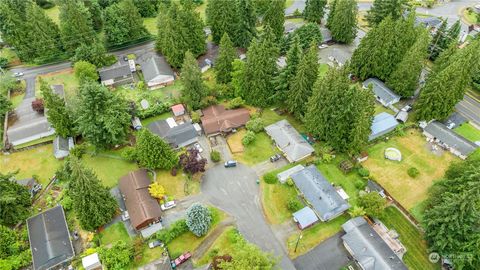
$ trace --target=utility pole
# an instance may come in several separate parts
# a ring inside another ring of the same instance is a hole
[[[299,237],[297,239],[296,245],[295,246],[294,253],[296,253],[298,245],[300,241],[303,237],[302,233],[300,233]]]

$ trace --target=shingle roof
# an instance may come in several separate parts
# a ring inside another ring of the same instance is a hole
[[[142,66],[142,72],[144,76],[145,81],[149,81],[160,75],[173,76],[174,76],[174,72],[170,66],[163,57],[155,56],[153,56],[140,65]]]
[[[57,265],[67,261],[74,257],[74,252],[65,218],[64,212],[62,206],[57,206],[30,218],[27,221],[27,225],[31,250],[33,259],[33,265],[35,270],[42,270],[49,269]]]
[[[238,128],[245,125],[249,121],[250,117],[249,111],[245,108],[241,108],[232,110],[227,110],[221,105],[213,105],[202,110],[203,115],[201,118],[202,125],[206,134],[209,134],[221,132],[228,132],[234,128]]]
[[[290,162],[294,162],[299,160],[309,155],[314,152],[313,148],[296,130],[293,126],[290,125],[288,121],[284,119],[265,127],[267,133],[275,142],[278,147],[283,151],[287,158]]]
[[[314,211],[309,207],[305,207],[300,210],[294,213],[293,214],[294,218],[298,221],[300,228],[305,228],[313,224],[319,220]]]
[[[431,121],[423,130],[428,133],[434,137],[438,140],[452,148],[456,149],[458,151],[463,155],[467,156],[478,148],[479,146],[460,135],[449,129],[441,123],[437,121]]]
[[[392,130],[399,124],[398,122],[393,115],[389,114],[385,112],[382,112],[382,113],[375,115],[371,126],[371,133],[368,140],[372,140],[387,133]]]
[[[174,127],[170,127],[170,126],[166,120],[158,120],[148,125],[148,129],[153,133],[163,138],[174,147],[177,147],[199,136],[195,129],[192,123],[185,123]]]
[[[306,200],[310,203],[317,214],[322,221],[327,221],[337,216],[350,208],[350,205],[339,195],[335,189],[317,169],[314,165],[310,165],[301,171],[290,175],[299,190],[303,193]]]
[[[112,80],[110,79],[120,78],[126,76],[131,76],[132,73],[128,64],[129,63],[122,65],[116,65],[99,70],[99,74],[101,79],[101,81]]]
[[[347,233],[342,238],[352,252],[352,256],[360,263],[365,270],[405,270],[409,269],[405,265],[378,234],[367,222],[363,217],[357,217],[351,219],[342,225],[343,230]]]
[[[375,78],[369,78],[363,82],[363,85],[366,89],[371,83],[373,90],[374,94],[387,103],[389,103],[395,100],[401,98],[393,92],[381,81]]]

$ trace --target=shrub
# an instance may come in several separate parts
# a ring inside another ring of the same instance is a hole
[[[63,207],[65,211],[67,211],[71,210],[73,205],[73,201],[70,196],[66,195],[64,195],[60,203]]]
[[[9,63],[8,59],[4,57],[0,57],[0,68],[5,68],[8,64]]]
[[[414,167],[410,167],[407,171],[407,173],[410,177],[415,178],[420,174],[419,170],[418,169]]]
[[[169,228],[167,229],[162,230],[157,233],[157,238],[163,242],[163,243],[167,244],[174,240],[174,239],[187,232],[188,232],[189,229],[186,223],[186,219],[181,219],[171,224]]]
[[[370,174],[369,170],[365,168],[359,168],[357,171],[360,176],[365,178],[369,176]]]
[[[255,134],[253,131],[247,131],[247,132],[242,139],[242,144],[245,146],[249,145],[256,139]]]
[[[204,107],[209,107],[207,106],[218,104],[217,98],[214,96],[205,96],[207,97],[203,98],[201,102],[203,108]]]
[[[43,99],[40,99],[36,98],[31,104],[33,110],[37,112],[38,113],[43,114],[44,112],[44,104]]]
[[[333,160],[334,156],[330,154],[326,153],[325,152],[322,156],[322,162],[326,163],[330,163]]]
[[[256,117],[257,118],[253,118],[246,123],[246,126],[247,130],[252,131],[256,133],[261,132],[263,129],[265,125],[263,119]]]
[[[196,203],[191,206],[187,209],[186,217],[186,223],[189,229],[192,233],[198,237],[200,237],[207,234],[207,233],[210,228],[212,221],[212,214],[208,208],[200,204]]]
[[[364,216],[366,214],[364,209],[362,207],[358,206],[353,206],[353,208],[352,208],[348,211],[349,215],[353,218],[353,217]]]
[[[357,189],[362,190],[365,188],[365,182],[361,180],[356,180],[354,184]]]
[[[196,112],[192,112],[191,114],[191,118],[193,123],[199,123],[200,121],[200,115]]]
[[[230,101],[227,106],[227,109],[233,109],[243,106],[245,102],[241,97],[237,97],[231,100]]]
[[[266,173],[263,177],[264,181],[268,184],[275,184],[278,180],[275,174],[271,172],[270,173]]]
[[[212,150],[210,154],[210,157],[213,162],[219,162],[221,160],[220,153],[218,151],[214,150]]]
[[[371,192],[359,197],[357,201],[359,206],[363,208],[365,210],[366,214],[372,217],[381,217],[386,206],[386,200],[380,196],[377,192]]]
[[[298,200],[299,199],[295,197],[290,199],[289,199],[287,203],[287,209],[292,212],[295,212],[303,208],[303,204]]]
[[[95,81],[98,80],[99,76],[97,72],[97,67],[89,62],[85,61],[79,61],[74,64],[74,69],[76,78],[82,81],[87,79]]]
[[[286,182],[287,185],[291,187],[294,185],[294,180],[293,182],[292,178],[288,178]]]
[[[135,149],[136,148],[130,147],[126,148],[125,149],[125,150],[121,152],[121,157],[127,160],[128,161],[132,162],[137,160],[137,157]]]
[[[112,248],[101,248],[99,253],[102,263],[109,269],[125,269],[130,263],[133,258],[134,254],[134,250],[132,246],[120,240],[113,244]]]

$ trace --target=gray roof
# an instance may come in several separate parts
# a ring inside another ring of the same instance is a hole
[[[431,121],[424,129],[424,131],[432,136],[436,139],[452,148],[456,149],[458,151],[463,155],[466,156],[476,150],[479,146],[460,135],[449,129],[441,123],[437,121]]]
[[[395,117],[395,119],[400,121],[404,123],[408,120],[408,112],[401,110],[400,110]]]
[[[112,66],[99,70],[99,74],[101,79],[101,81],[105,81],[118,78],[122,78],[125,76],[129,76],[133,75],[128,64],[123,64],[125,65],[116,65]]]
[[[342,238],[345,243],[349,248],[353,256],[365,270],[409,270],[406,266],[371,226],[367,222],[363,217],[357,217],[351,219],[342,225],[343,230],[347,233]]]
[[[276,144],[283,152],[291,163],[300,160],[305,157],[308,156],[314,152],[314,148],[300,135],[296,129],[291,126],[287,120],[281,120],[264,128],[269,135],[274,140]]]
[[[441,122],[446,125],[448,128],[451,124],[451,128],[454,128],[459,126],[468,121],[468,119],[464,117],[464,116],[457,112],[454,112],[445,120]]]
[[[166,61],[164,57],[154,56],[151,57],[144,62],[143,62],[141,66],[145,81],[149,81],[160,75],[174,76],[174,72]]]
[[[54,155],[57,159],[62,158],[63,158],[69,155],[70,149],[73,148],[74,144],[73,139],[72,137],[65,138],[57,135],[53,141],[53,149]]]
[[[369,140],[372,140],[388,133],[389,132],[394,130],[399,123],[398,122],[393,115],[389,114],[385,112],[383,112],[374,116],[371,127],[371,133],[369,136]]]
[[[318,170],[314,165],[310,165],[301,171],[290,175],[299,190],[303,193],[305,198],[313,207],[316,213],[322,221],[327,221],[337,216],[350,208],[350,205],[339,195],[335,189]]]
[[[309,207],[305,207],[300,210],[292,214],[297,221],[298,222],[301,229],[305,228],[313,224],[319,220],[314,211]]]
[[[196,131],[192,123],[186,123],[170,128],[166,120],[160,120],[152,123],[148,125],[148,129],[153,133],[161,137],[171,144],[174,147],[178,147],[178,146],[195,138],[198,137],[198,133]]]
[[[440,18],[431,16],[433,17],[416,17],[415,20],[415,25],[420,25],[420,24],[425,27],[430,28],[434,27],[438,27],[442,24],[442,20]]]
[[[369,78],[363,82],[363,85],[366,89],[371,83],[373,90],[374,94],[387,103],[400,99],[400,96],[397,95],[392,91],[381,81],[375,78]]]
[[[367,186],[370,191],[375,191],[379,193],[383,193],[384,191],[384,189],[379,185],[375,182],[369,179],[367,182]]]
[[[27,225],[31,250],[33,259],[33,265],[35,270],[43,270],[51,268],[67,261],[74,257],[74,252],[65,218],[64,212],[62,207],[60,205],[27,219]]]

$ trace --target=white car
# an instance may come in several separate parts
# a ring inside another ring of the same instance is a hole
[[[194,146],[199,152],[200,153],[204,152],[203,151],[203,148],[201,147],[199,143],[195,143]]]
[[[175,207],[176,205],[175,201],[169,201],[161,205],[161,209],[164,211]]]
[[[16,72],[12,75],[15,77],[20,77],[24,76],[24,73],[20,72]]]
[[[121,216],[122,221],[126,221],[130,219],[128,211],[124,211]]]
[[[330,47],[326,44],[322,44],[317,47],[320,49],[324,49],[328,47]]]

